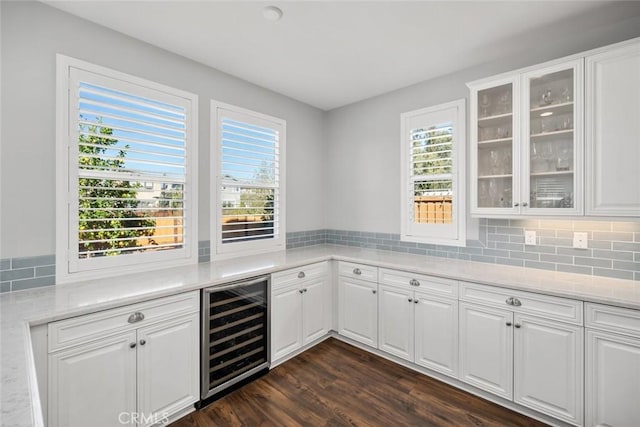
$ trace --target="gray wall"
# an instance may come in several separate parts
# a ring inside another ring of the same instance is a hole
[[[328,175],[327,228],[333,229],[388,233],[400,233],[400,114],[409,111],[463,98],[468,98],[467,82],[640,36],[640,3],[612,4],[590,13],[533,33],[520,35],[502,43],[500,47],[508,58],[461,71],[330,111],[327,116],[326,132],[330,170]],[[468,239],[478,238],[477,220],[468,220]],[[552,3],[543,2],[540,7],[552,7]],[[492,45],[486,48],[494,51],[498,46]]]
[[[129,37],[36,2],[3,2],[1,6],[2,79],[1,188],[0,258],[47,255],[55,252],[55,54],[60,53],[196,93],[199,97],[199,240],[209,240],[209,128],[210,98],[287,119],[287,231],[294,231],[324,228],[324,193],[326,164],[323,133],[324,113],[317,109]]]

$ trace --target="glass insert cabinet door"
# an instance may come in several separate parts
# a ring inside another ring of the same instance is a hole
[[[473,141],[476,142],[474,163],[471,168],[476,170],[472,176],[476,177],[474,193],[475,197],[474,206],[481,210],[514,210],[514,188],[517,183],[514,179],[514,162],[516,158],[514,150],[517,137],[518,128],[515,120],[517,108],[517,83],[513,81],[499,82],[494,86],[481,88],[474,92],[475,113],[476,117]]]
[[[524,175],[528,177],[524,180],[520,203],[528,212],[535,213],[552,212],[559,215],[580,213],[582,205],[581,195],[582,135],[582,61],[578,60],[539,70],[523,75],[523,141],[525,145],[522,151]]]

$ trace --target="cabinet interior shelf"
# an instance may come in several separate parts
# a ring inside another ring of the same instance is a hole
[[[512,174],[501,174],[499,175],[482,175],[478,176],[478,179],[496,179],[501,178],[499,179],[506,178],[511,178],[512,176]]]
[[[534,115],[538,115],[543,112],[552,112],[559,115],[573,112],[573,102],[571,101],[569,102],[539,106],[534,108],[531,108],[530,112],[532,116]]]
[[[575,172],[572,170],[568,170],[566,171],[557,171],[537,172],[533,172],[529,175],[533,177],[549,176],[570,175],[571,175]]]
[[[565,130],[560,130],[548,132],[533,134],[530,135],[531,138],[538,138],[543,139],[541,138],[551,137],[555,136],[572,134],[573,133],[573,129],[563,129]]]
[[[512,137],[508,137],[506,138],[492,139],[490,140],[478,141],[478,146],[481,148],[488,148],[496,146],[504,145],[506,143],[510,143],[513,139]]]
[[[497,123],[502,123],[510,121],[513,115],[512,113],[505,113],[507,114],[502,114],[491,116],[483,117],[479,117],[477,121],[479,127],[488,127],[492,126]]]

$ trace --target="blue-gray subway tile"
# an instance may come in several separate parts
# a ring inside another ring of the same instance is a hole
[[[496,234],[496,227],[494,226],[487,226],[487,233],[490,234]]]
[[[443,245],[437,244],[435,250],[439,251],[452,252],[459,252],[459,248],[446,245]]]
[[[498,249],[510,250],[515,251],[524,252],[524,245],[522,244],[514,243],[496,242],[495,247]]]
[[[612,222],[612,231],[616,232],[620,231],[621,232],[640,232],[640,221],[636,222]]]
[[[533,252],[551,254],[555,254],[556,252],[556,248],[555,246],[535,245],[525,245],[525,252]]]
[[[613,268],[615,269],[622,270],[637,271],[635,272],[640,271],[640,263],[638,262],[618,261],[614,260],[613,263]]]
[[[542,245],[555,246],[561,246],[570,247],[574,244],[573,243],[572,239],[563,238],[549,237],[540,237],[540,244]]]
[[[208,240],[198,241],[198,248],[210,247],[210,242]]]
[[[525,241],[524,235],[510,235],[509,237],[509,241],[512,243],[524,243]]]
[[[613,231],[619,231],[617,230],[612,230],[612,226],[611,222],[607,221],[574,221],[574,230],[579,231],[577,230],[584,229],[594,231],[604,231],[608,232]],[[625,229],[620,231],[626,231]]]
[[[482,248],[472,247],[462,247],[458,249],[459,254],[460,253],[472,255],[477,255],[479,256],[483,254],[483,250]],[[456,251],[451,251],[454,252]]]
[[[592,267],[584,266],[578,266],[566,264],[556,264],[556,267],[557,271],[572,273],[583,274],[591,275],[593,270],[593,268]]]
[[[610,241],[589,240],[587,242],[589,248],[599,249],[610,250],[612,246],[612,242]],[[567,246],[572,246],[573,242],[572,244]]]
[[[564,255],[584,257],[591,257],[592,255],[592,250],[590,249],[581,249],[571,248],[557,247],[556,249],[556,253],[560,255]]]
[[[618,241],[633,242],[633,233],[629,232],[593,232],[593,240]]]
[[[524,265],[524,260],[508,258],[496,257],[496,263],[498,264],[514,266],[523,267]]]
[[[56,275],[55,274],[55,266],[44,266],[40,267],[36,267],[35,270],[35,277],[52,276]]]
[[[614,251],[608,250],[594,249],[592,252],[592,256],[595,258],[602,258],[609,259],[624,260],[629,261],[633,260],[633,252]]]
[[[467,247],[476,247],[480,248],[484,247],[484,246],[481,241],[475,240],[467,240],[466,243]]]
[[[556,271],[556,264],[552,263],[535,261],[525,260],[525,267],[532,268],[541,269],[545,270]]]
[[[633,280],[634,273],[630,271],[614,270],[594,268],[593,271],[593,275],[607,277],[623,279]]]
[[[510,251],[510,256],[511,258],[528,260],[537,261],[539,260],[539,254],[537,253],[530,253],[515,251]]]
[[[640,242],[640,232],[636,232],[635,234],[634,232],[634,242]]]
[[[44,255],[42,256],[25,257],[11,258],[11,268],[15,270],[16,269],[38,266],[49,265],[55,265],[55,255]]]
[[[7,258],[8,259],[1,259],[0,262],[0,271],[3,270],[9,270],[11,267],[11,260]]]
[[[436,249],[437,245],[424,243],[416,243],[416,248],[421,249],[429,250],[433,250]]]
[[[24,268],[20,269],[8,270],[0,272],[0,281],[10,281],[31,278],[33,278],[35,271],[33,267],[28,268]]]
[[[526,231],[535,231],[538,238],[539,237],[543,237],[552,238],[556,237],[556,232],[555,230],[547,229],[539,229],[527,228]]]
[[[210,257],[208,256],[199,256],[198,259],[198,263],[205,263],[210,262]]]
[[[392,247],[387,245],[376,245],[376,249],[380,250],[391,251],[392,249]]]
[[[524,231],[522,228],[510,227],[496,227],[496,232],[497,234],[518,235],[524,235]]]
[[[509,224],[509,220],[507,219],[489,219],[488,221],[488,225],[497,226],[508,226]]]
[[[488,219],[486,218],[480,218],[479,221],[479,225],[487,225],[488,223]]]
[[[509,237],[508,235],[494,234],[488,234],[488,241],[496,241],[507,242],[509,241]]]
[[[431,256],[440,257],[447,257],[448,253],[446,252],[434,250],[428,250],[427,253],[427,255]]]
[[[391,237],[392,236],[388,233],[375,233],[375,237],[379,239],[390,239]]]
[[[28,289],[47,286],[55,285],[55,276],[47,276],[45,277],[41,277],[29,279],[17,280],[12,281],[12,291],[15,291]]]
[[[470,254],[470,260],[472,261],[488,263],[495,263],[496,258],[495,257],[479,255]]]
[[[573,230],[573,222],[568,220],[539,220],[539,228],[544,229],[567,230]]]
[[[561,238],[567,238],[573,240],[573,230],[569,229],[570,230],[556,230],[556,237]]]
[[[392,250],[396,252],[398,252],[407,253],[407,249],[406,247],[396,246],[392,246]]]
[[[583,265],[595,267],[606,268],[608,269],[612,268],[612,260],[608,259],[604,259],[585,257],[580,257],[576,256],[574,259],[574,265]]]
[[[539,222],[538,220],[526,219],[511,219],[508,224],[512,227],[520,227],[528,229],[535,229],[539,228]]]
[[[635,272],[634,275],[634,280],[640,281],[640,272]]]
[[[547,262],[551,262],[559,264],[573,264],[573,256],[561,255],[545,254],[541,254],[540,257],[540,261]]]
[[[489,248],[496,248],[496,242],[489,241],[486,243],[486,247]]]
[[[427,254],[427,250],[423,249],[413,248],[408,248],[408,252],[412,254],[422,255],[426,255]]]
[[[620,251],[625,251],[640,252],[640,243],[628,243],[618,242],[614,242],[612,243],[613,247],[614,252],[615,251],[619,250]]]
[[[482,254],[486,256],[490,256],[508,258],[509,256],[509,251],[505,250],[493,249],[484,248]]]
[[[0,282],[0,293],[3,293],[11,291],[11,282],[7,281],[8,282]]]
[[[450,257],[455,258],[462,260],[470,260],[471,255],[467,254],[455,253],[449,253]]]

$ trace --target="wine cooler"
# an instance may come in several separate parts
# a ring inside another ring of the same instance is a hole
[[[208,288],[202,290],[202,364],[201,368],[202,384],[201,396],[203,400],[211,397],[269,367],[269,312],[268,308],[269,276]]]

